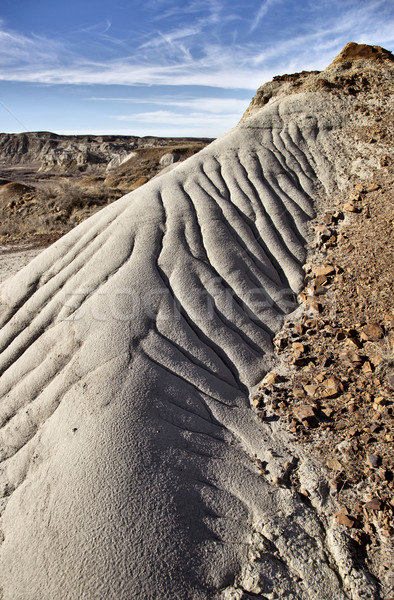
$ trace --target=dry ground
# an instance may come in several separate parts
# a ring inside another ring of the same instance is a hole
[[[305,288],[298,297],[300,307],[296,317],[288,321],[275,339],[280,368],[266,377],[253,401],[262,419],[275,414],[294,435],[297,441],[319,457],[326,470],[331,495],[337,500],[337,512],[331,517],[348,530],[354,542],[355,555],[366,561],[371,571],[382,584],[382,599],[394,598],[393,558],[394,508],[394,418],[394,320],[392,264],[394,255],[394,162],[387,157],[382,159],[373,181],[354,181],[353,192],[340,202],[334,199],[331,211],[320,208],[312,225],[315,237],[305,269]],[[307,490],[300,490],[307,496]]]

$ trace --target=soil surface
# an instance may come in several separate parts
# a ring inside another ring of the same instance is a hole
[[[26,246],[0,246],[0,284],[9,277],[15,274],[37,256],[44,248],[26,244]]]
[[[394,171],[393,158],[382,154],[372,179],[362,180],[349,176],[349,194],[343,198],[332,198],[332,206],[318,206],[316,217],[311,224],[311,239],[308,261],[305,265],[305,287],[298,297],[300,308],[274,338],[280,367],[267,375],[253,401],[262,420],[276,415],[294,435],[297,441],[319,457],[322,465],[326,467],[331,496],[337,500],[337,512],[332,515],[336,522],[350,531],[356,556],[366,561],[370,570],[382,585],[382,598],[389,600],[394,596],[393,558],[394,508],[394,427],[393,412],[394,390],[394,318],[392,264],[394,253]],[[383,139],[388,146],[392,143],[393,121],[392,114],[358,103],[354,115],[368,113],[372,127],[354,127],[346,134],[365,137],[370,145],[370,158],[375,154],[376,139]]]

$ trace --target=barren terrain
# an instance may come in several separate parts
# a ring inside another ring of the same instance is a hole
[[[2,287],[4,488],[2,557],[4,599],[78,597],[87,590],[87,598],[201,598],[281,600],[393,600],[393,468],[394,312],[392,290],[394,167],[391,154],[393,138],[393,56],[382,48],[350,44],[325,71],[282,76],[259,89],[240,125],[182,165],[109,206],[58,241]],[[120,167],[111,186],[134,176]]]

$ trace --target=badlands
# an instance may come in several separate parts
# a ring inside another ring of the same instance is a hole
[[[3,600],[103,599],[342,600],[390,599],[394,594],[390,573],[392,524],[380,522],[380,513],[392,519],[392,456],[386,446],[392,431],[392,399],[387,394],[392,381],[392,318],[381,315],[381,323],[359,323],[360,336],[350,328],[334,334],[337,343],[351,340],[349,360],[364,366],[349,369],[341,379],[326,377],[330,356],[317,365],[305,357],[307,344],[294,338],[292,364],[282,355],[284,332],[296,327],[299,335],[324,320],[324,301],[336,286],[346,288],[348,270],[336,267],[330,254],[352,230],[356,240],[358,215],[373,232],[379,217],[367,195],[383,205],[382,185],[388,189],[381,256],[392,256],[392,113],[393,55],[381,48],[349,43],[325,71],[281,76],[260,88],[238,126],[171,170],[103,208],[51,245],[0,287],[1,456],[0,587]],[[367,495],[370,477],[378,498],[361,498],[360,512],[374,515],[363,520],[349,507],[342,511],[329,471],[341,472],[340,451],[325,466],[316,450],[298,440],[310,428],[328,441],[332,416],[354,381],[367,375],[369,366],[372,374],[364,386],[381,385],[374,432],[381,453],[366,452],[372,470],[359,479]],[[289,391],[286,403],[274,385],[294,370],[305,376],[315,370],[328,393],[317,386],[297,393]],[[381,338],[388,346],[385,372],[363,357],[371,343],[378,354]],[[393,312],[392,300],[382,283],[381,294],[371,308],[365,298],[365,314],[379,308]],[[334,398],[330,413],[319,412],[319,400]],[[363,246],[345,267],[350,269],[365,258]],[[361,304],[343,309],[347,317],[363,309]],[[383,282],[390,271],[387,261],[380,270]],[[303,290],[307,273],[313,289]]]

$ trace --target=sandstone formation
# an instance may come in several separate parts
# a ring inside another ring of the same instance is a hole
[[[259,91],[241,124],[193,157],[108,206],[63,237],[0,287],[1,317],[1,373],[2,503],[1,586],[4,600],[52,599],[225,599],[355,600],[380,598],[377,583],[349,550],[346,515],[328,521],[332,501],[324,478],[313,457],[297,448],[273,415],[261,422],[251,407],[250,394],[276,362],[272,339],[296,304],[295,297],[303,285],[308,225],[316,207],[346,188],[345,173],[369,168],[354,161],[354,140],[345,134],[352,123],[357,95],[370,94],[373,101],[392,84],[393,66],[390,55],[375,61],[353,47],[348,62],[331,64],[326,71],[269,84],[270,98]],[[297,489],[287,483],[296,472]]]

